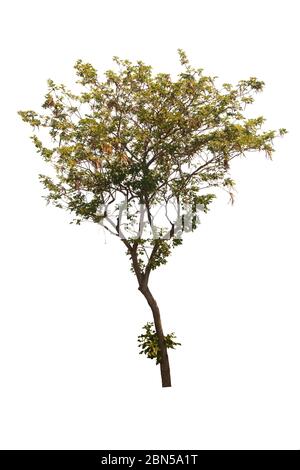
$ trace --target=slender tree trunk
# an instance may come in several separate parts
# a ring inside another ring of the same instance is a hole
[[[160,369],[161,373],[162,387],[171,387],[171,381],[169,361],[167,350],[164,339],[164,335],[161,321],[160,312],[157,303],[148,287],[148,286],[139,287],[139,289],[146,299],[152,311],[153,315],[156,333],[158,337],[158,342],[161,355]]]
[[[142,272],[139,265],[137,254],[137,247],[138,245],[136,240],[132,247],[125,239],[122,239],[130,254],[132,261],[132,266],[139,284],[139,289],[146,299],[152,311],[156,333],[158,337],[158,344],[160,351],[161,360],[160,361],[160,369],[161,373],[162,387],[171,387],[171,382],[170,369],[167,348],[165,343],[159,308],[148,286],[148,281],[151,270],[151,266],[150,260],[146,267],[145,272]],[[159,246],[155,245],[149,259],[152,260]]]

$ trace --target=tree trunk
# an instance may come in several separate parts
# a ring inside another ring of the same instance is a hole
[[[152,311],[153,315],[156,333],[158,337],[158,342],[161,356],[160,369],[161,373],[162,387],[171,387],[171,381],[169,361],[168,357],[167,348],[165,344],[164,337],[159,308],[152,294],[147,286],[145,287],[139,287],[139,289],[146,299]]]

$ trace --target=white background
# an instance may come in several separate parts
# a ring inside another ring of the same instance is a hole
[[[298,64],[299,28],[296,1],[128,1],[10,1],[1,2],[1,238],[0,397],[0,447],[7,449],[269,449],[300,448],[299,311],[299,77]],[[155,72],[177,73],[181,70],[176,48],[184,49],[193,65],[219,77],[222,83],[256,76],[266,82],[265,90],[249,110],[249,115],[265,115],[267,129],[288,128],[289,134],[275,143],[276,149],[272,163],[262,153],[234,162],[231,175],[237,182],[236,204],[230,207],[226,194],[217,200],[196,233],[187,236],[183,246],[176,249],[167,266],[153,273],[152,286],[161,308],[166,333],[174,330],[182,346],[170,354],[173,388],[161,389],[159,369],[153,362],[138,354],[137,337],[146,321],[151,321],[150,310],[138,290],[122,245],[91,224],[69,225],[69,214],[45,204],[37,175],[43,167],[29,138],[30,130],[16,114],[19,109],[40,109],[48,78],[73,86],[75,79],[73,65],[78,58],[91,62],[101,73],[113,66],[113,55],[152,65]]]

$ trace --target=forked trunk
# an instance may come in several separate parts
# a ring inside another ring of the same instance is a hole
[[[171,387],[171,381],[169,361],[167,350],[164,339],[164,335],[161,321],[160,312],[157,304],[147,285],[147,287],[139,288],[142,293],[146,299],[152,311],[153,315],[156,333],[158,337],[158,342],[161,356],[160,369],[161,373],[162,387]]]

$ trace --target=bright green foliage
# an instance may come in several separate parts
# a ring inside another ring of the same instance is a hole
[[[155,331],[154,324],[149,322],[143,327],[146,332],[138,336],[139,345],[137,346],[142,348],[139,354],[145,354],[148,358],[152,359],[156,359],[156,364],[159,364],[161,362],[161,358],[158,341],[158,337]],[[176,337],[174,333],[170,333],[164,337],[166,347],[173,349],[177,346],[182,344],[175,341]]]
[[[253,77],[233,85],[226,83],[218,87],[215,77],[206,76],[201,68],[192,68],[184,51],[178,48],[180,62],[183,69],[175,81],[168,73],[153,74],[152,67],[139,61],[135,64],[114,56],[117,70],[107,70],[103,82],[99,79],[96,69],[90,64],[78,60],[74,66],[82,92],[75,94],[64,86],[48,80],[48,89],[40,113],[31,110],[19,111],[21,118],[33,127],[32,139],[37,151],[54,170],[55,177],[40,174],[40,179],[46,190],[46,200],[58,207],[67,209],[74,215],[73,222],[80,224],[84,219],[101,224],[105,229],[122,239],[130,256],[136,252],[138,256],[131,269],[139,269],[140,279],[148,278],[150,271],[165,263],[174,246],[181,244],[183,233],[195,230],[200,222],[199,212],[208,210],[218,188],[225,189],[233,200],[234,183],[229,173],[231,161],[236,157],[262,150],[270,159],[274,150],[273,141],[276,136],[285,134],[286,130],[263,130],[264,117],[248,118],[244,115],[245,107],[253,102],[255,93],[262,91],[265,83]]]

